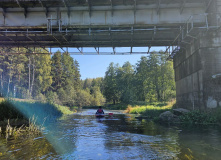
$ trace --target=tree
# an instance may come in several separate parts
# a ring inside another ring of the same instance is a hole
[[[147,97],[149,82],[150,76],[148,75],[150,70],[148,67],[147,63],[148,59],[147,57],[142,56],[140,61],[138,61],[138,63],[136,65],[135,75],[135,79],[133,84],[136,85],[135,90],[136,100],[141,101],[145,101],[146,99],[146,95]]]
[[[92,91],[91,95],[92,97],[91,101],[92,99],[91,105],[95,106],[99,106],[104,105],[105,101],[105,99],[101,92],[99,87],[98,86],[93,86],[95,87],[92,87],[91,91]]]
[[[35,69],[35,84],[31,84],[33,85],[34,92],[34,96],[35,96],[41,93],[43,94],[47,93],[46,92],[50,87],[52,83],[51,68],[51,59],[50,55],[44,54],[46,55],[41,54],[36,56],[34,62],[33,71],[33,73]]]
[[[134,71],[133,67],[129,62],[125,62],[123,66],[118,68],[117,69],[117,85],[118,91],[120,94],[120,98],[121,102],[128,103],[132,101],[133,101],[134,97],[134,89],[132,84],[134,75]]]
[[[76,100],[76,105],[80,107],[84,106],[88,106],[91,105],[91,97],[90,92],[87,88],[87,90],[81,90],[77,93]]]
[[[137,100],[153,102],[154,101],[163,101],[168,100],[173,97],[175,96],[174,72],[172,66],[172,62],[166,61],[166,59],[168,55],[159,54],[155,53],[156,54],[152,54],[147,57],[142,57],[138,64],[137,63],[135,78],[137,83],[136,84],[136,90]]]
[[[59,89],[61,88],[63,79],[62,80],[63,76],[62,78],[63,71],[61,59],[61,52],[59,51],[57,51],[52,57],[51,71],[52,77],[52,90],[55,92]]]
[[[74,67],[73,65],[74,71],[74,86],[76,91],[80,90],[81,83],[80,78],[81,77],[80,73],[80,69],[78,68],[80,68],[79,64],[77,60],[74,60]]]
[[[111,102],[112,100],[113,104],[117,104],[116,103],[119,99],[119,94],[117,89],[116,74],[116,68],[119,66],[116,66],[114,67],[113,61],[109,66],[105,74],[104,81],[104,96],[105,96],[107,101],[110,102]]]

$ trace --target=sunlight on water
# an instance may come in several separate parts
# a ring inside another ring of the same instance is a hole
[[[106,116],[100,119],[94,117],[95,110],[84,110],[80,113],[56,119],[49,118],[44,124],[43,136],[32,137],[32,136],[12,138],[7,140],[3,137],[0,138],[0,159],[73,159],[106,159],[110,160],[127,159],[194,159],[206,160],[211,159],[215,160],[219,159],[221,148],[221,131],[219,128],[199,127],[187,127],[165,126],[157,125],[152,122],[141,121],[137,121],[133,116],[114,113],[113,117]],[[43,119],[39,119],[38,123],[42,125]],[[28,113],[29,111],[23,111]]]

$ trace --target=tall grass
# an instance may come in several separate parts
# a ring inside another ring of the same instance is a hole
[[[5,100],[0,103],[0,121],[6,120],[9,119],[27,119],[27,120],[34,115],[39,118],[52,117],[54,118],[62,116],[64,114],[71,114],[73,113],[68,107],[57,105],[52,104],[48,103],[33,102],[29,102],[13,101]]]
[[[7,138],[10,135],[18,135],[22,133],[27,134],[25,133],[32,134],[39,134],[44,124],[47,120],[55,120],[60,117],[64,114],[71,114],[73,113],[68,107],[46,103],[35,102],[13,101],[5,100],[0,103],[0,136],[2,131],[3,132],[5,133]]]
[[[70,108],[65,106],[54,104],[54,108],[55,107],[60,111],[61,111],[62,114],[73,114],[74,112],[75,111],[71,111]]]
[[[169,102],[166,103],[164,102],[162,103],[158,102],[156,103],[152,103],[148,105],[138,105],[132,106],[134,105],[128,105],[127,109],[124,111],[127,113],[134,114],[138,114],[144,116],[146,116],[150,118],[154,118],[158,116],[163,112],[171,110],[173,106],[176,102],[177,101],[173,101]]]
[[[0,121],[11,119],[25,119],[25,118],[22,114],[18,109],[14,107],[13,103],[11,103],[11,102],[7,100],[2,100],[4,101],[0,102]]]
[[[0,102],[4,101],[5,99],[2,97],[0,97]]]

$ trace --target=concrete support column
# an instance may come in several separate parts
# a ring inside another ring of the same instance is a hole
[[[210,108],[214,108],[221,107],[221,29],[216,30],[205,30],[200,32],[196,39],[192,39],[189,44],[181,44],[182,52],[178,53],[174,58],[174,65],[176,86],[177,98],[177,102],[179,106],[189,109],[196,109],[205,110]],[[208,21],[209,25],[213,26],[216,24],[221,25],[220,20],[217,24],[217,16],[221,16],[221,0],[218,0],[213,2],[208,11],[210,14]],[[213,15],[213,13],[218,13],[217,15]]]
[[[175,79],[176,83],[177,95],[177,103],[181,106],[190,109],[197,109],[204,110],[208,108],[212,108],[221,107],[221,31],[211,31],[213,32],[208,31],[200,34],[198,38],[191,43],[191,45],[183,46],[183,52],[178,53],[174,58]]]

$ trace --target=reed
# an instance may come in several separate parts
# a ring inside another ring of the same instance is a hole
[[[157,117],[162,113],[166,111],[171,110],[176,102],[175,99],[174,101],[168,102],[161,102],[163,103],[159,102],[151,103],[144,105],[128,105],[127,110],[126,108],[125,113],[136,114],[144,116],[153,119],[151,118],[155,118]]]

